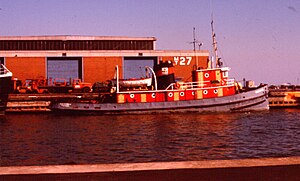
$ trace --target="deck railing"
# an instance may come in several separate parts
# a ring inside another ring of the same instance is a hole
[[[210,81],[192,82],[179,82],[170,84],[166,89],[166,90],[183,89],[206,89],[210,88],[227,87],[234,86],[235,80],[236,79],[226,79],[228,80],[223,80],[222,79],[223,83],[221,82],[213,83]]]

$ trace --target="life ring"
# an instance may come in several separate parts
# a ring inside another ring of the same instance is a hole
[[[224,86],[226,84],[224,80],[221,80],[221,85]]]
[[[134,94],[130,94],[130,98],[134,98]]]
[[[207,95],[205,94],[208,94],[208,92],[209,91],[205,90],[204,89],[203,94]]]
[[[173,97],[173,93],[169,92],[171,93],[168,93],[169,98],[170,97]]]
[[[183,97],[184,96],[184,92],[180,92],[180,96]]]

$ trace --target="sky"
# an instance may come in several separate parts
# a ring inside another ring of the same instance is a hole
[[[195,27],[197,41],[202,42],[201,49],[212,51],[211,22],[213,13],[214,27],[217,39],[219,53],[225,65],[231,67],[231,77],[241,81],[244,77],[248,80],[254,80],[256,84],[265,83],[278,85],[285,83],[300,84],[300,0],[251,0],[247,1],[241,0],[0,0],[0,19],[1,25],[0,36],[56,35],[118,36],[147,37],[157,37],[157,50],[193,50],[193,27]]]

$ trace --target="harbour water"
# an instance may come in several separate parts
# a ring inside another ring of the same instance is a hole
[[[194,114],[129,115],[109,116],[81,116],[46,114],[9,114],[0,118],[0,166],[27,165],[85,164],[149,162],[170,161],[196,161],[201,160],[224,159],[256,158],[265,157],[300,156],[300,109],[277,109],[263,112]]]

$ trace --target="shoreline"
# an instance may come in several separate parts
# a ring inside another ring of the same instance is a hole
[[[160,162],[138,163],[104,164],[70,165],[27,166],[16,166],[0,167],[0,179],[9,180],[34,180],[39,179],[50,180],[54,179],[71,180],[92,180],[96,179],[115,180],[151,180],[155,179],[164,180],[221,180],[253,180],[257,179],[268,180],[295,180],[300,178],[300,157],[281,157],[279,158],[257,158],[230,160],[216,160],[194,161],[172,162]]]

